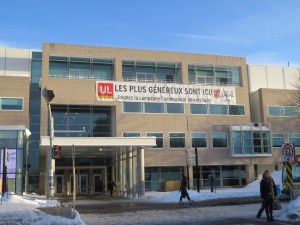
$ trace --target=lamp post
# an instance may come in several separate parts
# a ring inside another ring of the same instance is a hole
[[[54,186],[53,188],[54,181],[53,177],[54,178],[55,162],[52,158],[52,153],[54,134],[54,130],[53,119],[51,110],[51,106],[50,102],[52,101],[55,96],[53,90],[48,90],[46,87],[44,90],[44,96],[47,103],[48,109],[48,117],[50,124],[50,138],[49,136],[50,142],[50,148],[48,152],[47,153],[47,161],[46,166],[47,164],[46,179],[46,199],[53,198],[54,194]]]
[[[26,142],[26,156],[25,171],[25,193],[28,193],[28,166],[29,150],[29,137],[31,134],[31,133],[27,128],[24,133],[24,135]]]

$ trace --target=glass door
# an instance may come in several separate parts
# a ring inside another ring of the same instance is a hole
[[[63,194],[64,180],[64,176],[62,175],[57,175],[56,178],[56,183],[55,181],[56,185],[56,194]]]

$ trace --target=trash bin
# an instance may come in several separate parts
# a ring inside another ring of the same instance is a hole
[[[279,198],[281,194],[281,186],[279,185],[275,185],[277,190],[277,197]]]

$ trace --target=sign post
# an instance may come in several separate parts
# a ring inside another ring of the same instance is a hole
[[[293,144],[287,143],[282,145],[282,157],[283,163],[284,163],[286,167],[286,171],[287,185],[289,190],[292,191],[293,189],[293,178],[292,165],[294,161],[295,151]]]

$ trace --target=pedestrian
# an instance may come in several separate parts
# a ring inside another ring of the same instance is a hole
[[[277,196],[277,192],[274,180],[273,179],[269,170],[265,170],[263,174],[262,181],[261,179],[260,186],[260,193],[262,201],[262,203],[261,208],[260,208],[256,217],[259,218],[264,210],[265,210],[268,222],[274,221],[273,216],[273,204],[274,200]]]
[[[109,183],[108,189],[109,187],[111,197],[113,197],[113,193],[115,188],[116,188],[116,185],[114,181],[112,179]]]
[[[182,175],[181,182],[180,190],[181,194],[179,202],[179,206],[180,205],[184,204],[182,202],[182,198],[187,198],[190,204],[192,204],[194,201],[191,200],[188,193],[187,188],[187,182],[188,182],[186,177],[183,173]]]
[[[215,183],[215,179],[216,175],[215,176],[215,171],[213,168],[208,175],[208,177],[210,181],[211,192],[214,192]]]

